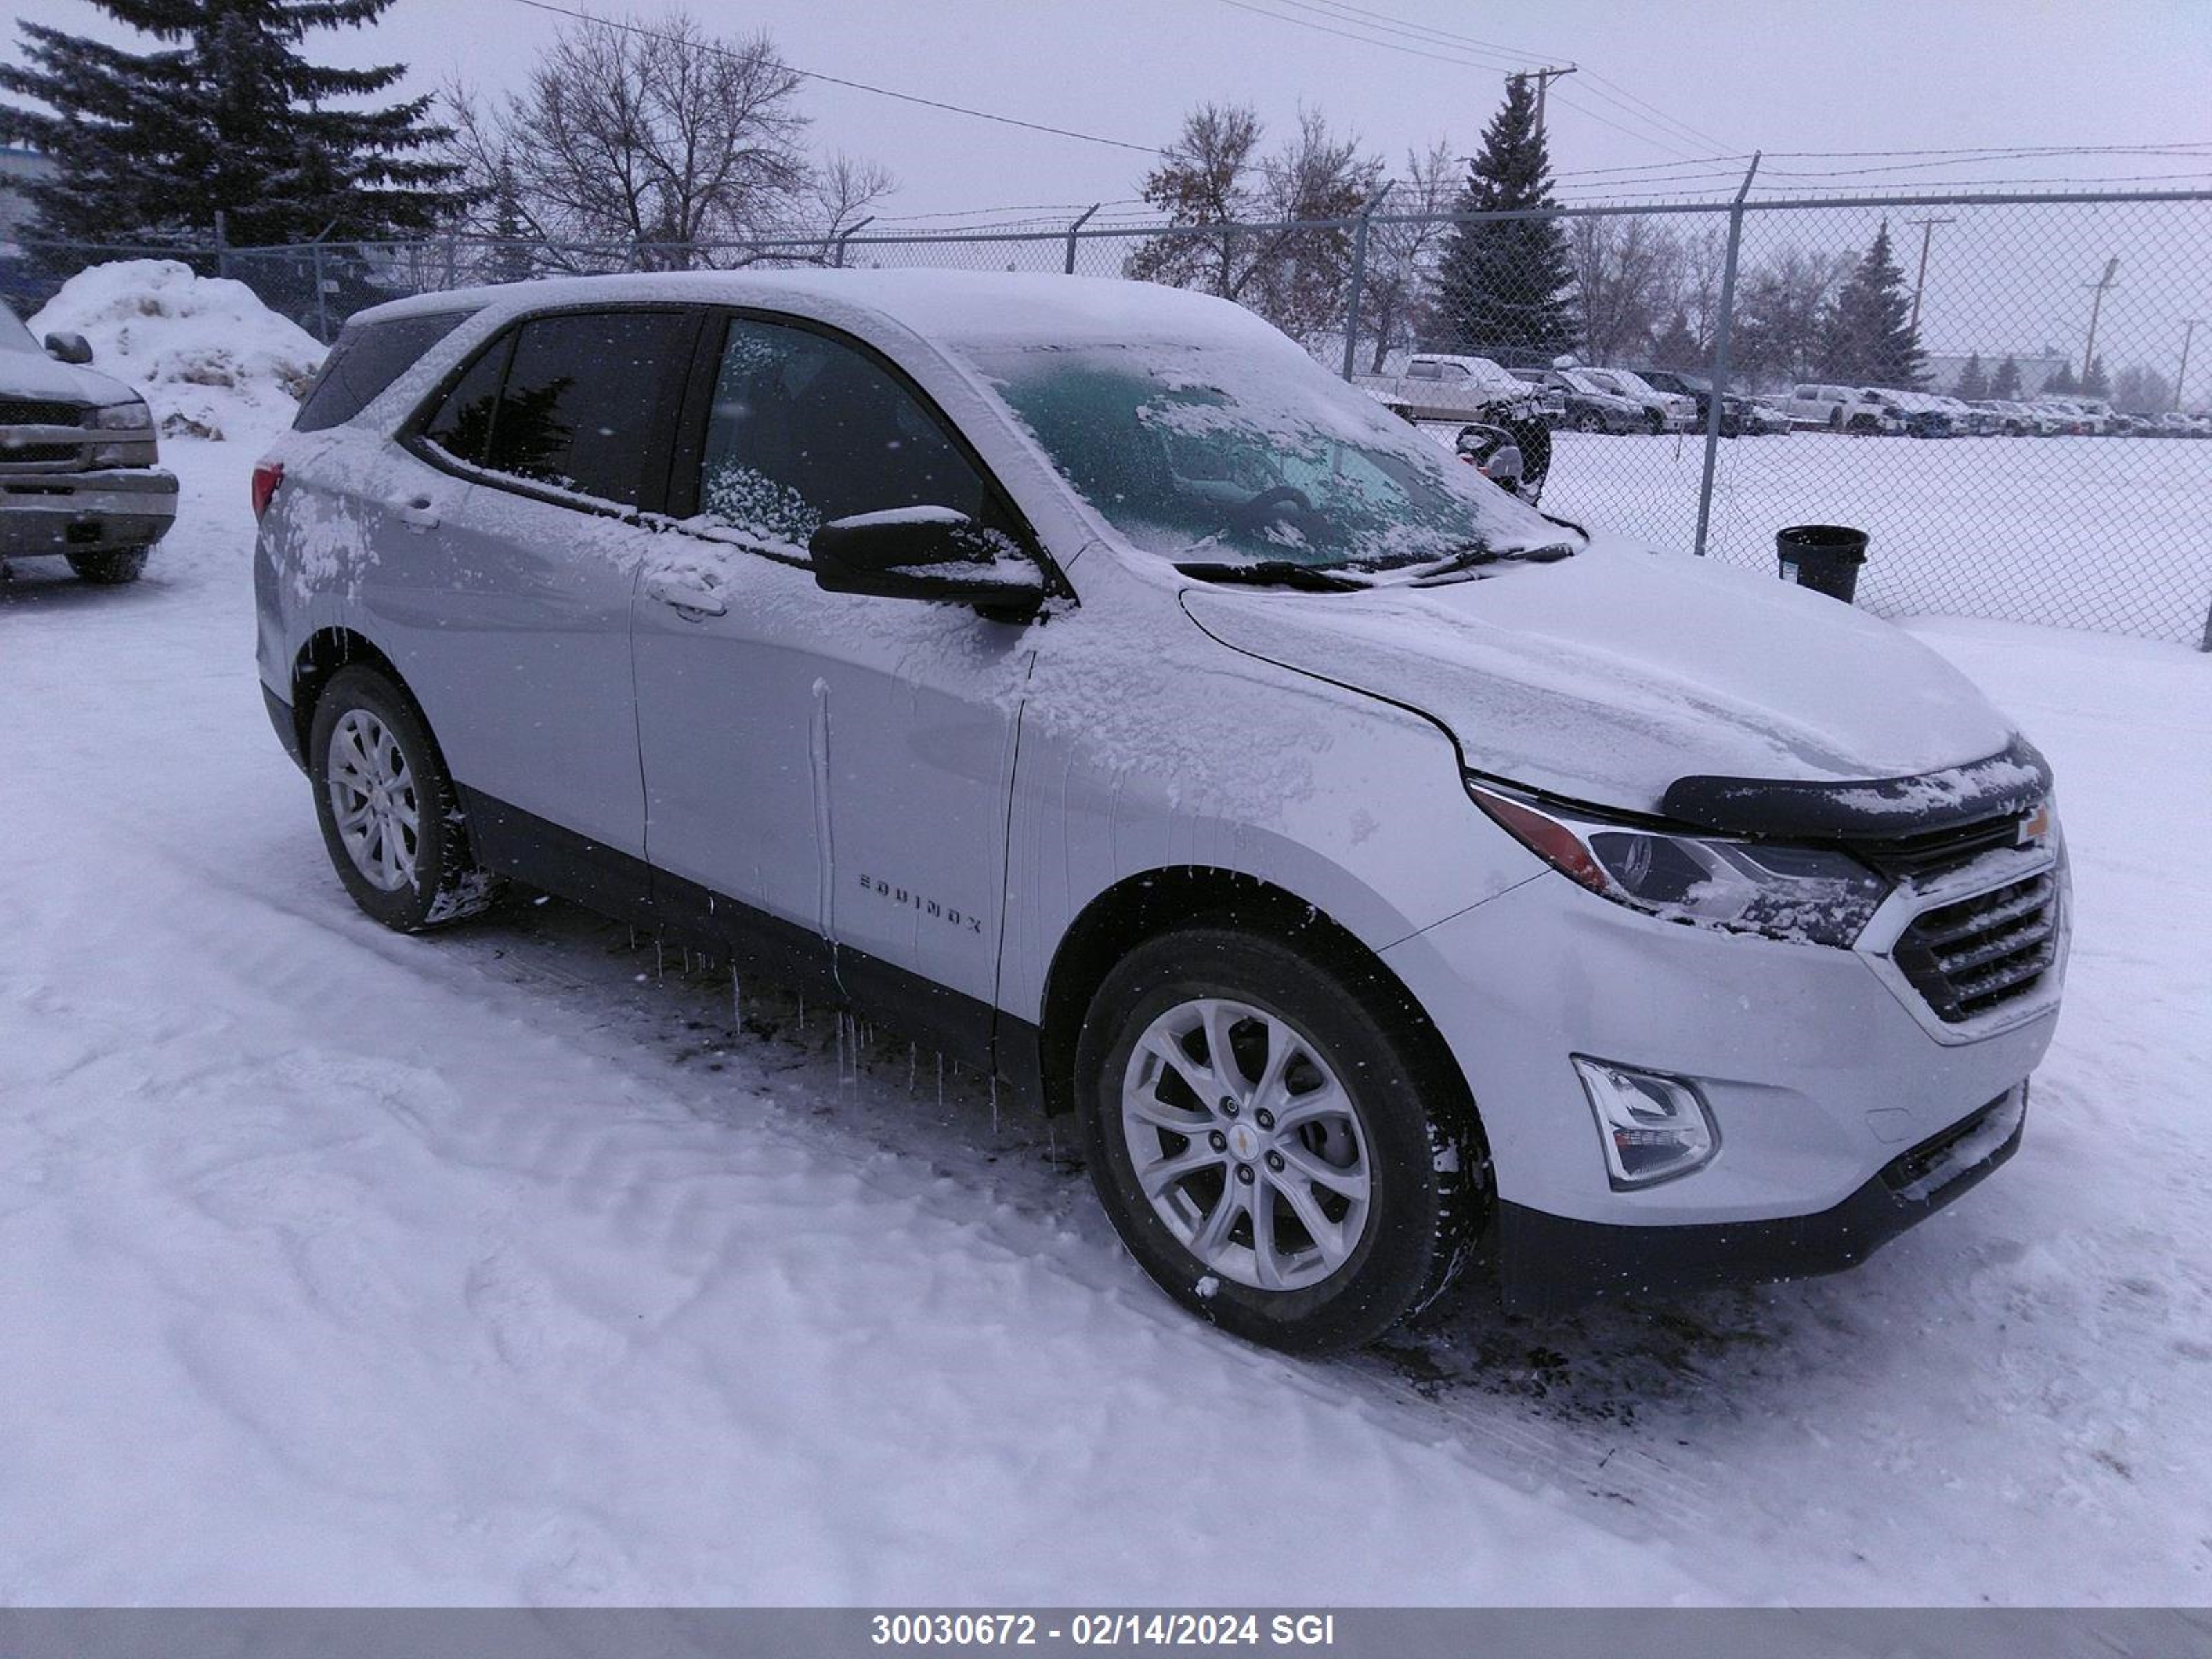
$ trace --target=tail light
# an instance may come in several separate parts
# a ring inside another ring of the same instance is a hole
[[[256,520],[262,518],[284,475],[283,462],[264,460],[257,465],[252,475],[252,502]]]

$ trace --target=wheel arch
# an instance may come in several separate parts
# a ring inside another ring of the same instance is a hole
[[[1044,1110],[1051,1115],[1073,1111],[1074,1056],[1084,1019],[1099,988],[1114,966],[1140,944],[1181,926],[1227,921],[1303,950],[1397,1011],[1425,1074],[1449,1093],[1449,1105],[1468,1122],[1486,1160],[1488,1143],[1466,1076],[1441,1031],[1407,986],[1373,949],[1325,909],[1280,885],[1236,870],[1207,865],[1157,867],[1124,877],[1091,898],[1066,930],[1047,970],[1038,1042]]]
[[[428,732],[431,729],[420,702],[393,661],[364,635],[349,628],[332,626],[318,629],[303,642],[293,660],[290,680],[292,720],[301,757],[308,755],[315,704],[330,680],[343,668],[357,665],[374,668],[386,677],[411,703]]]

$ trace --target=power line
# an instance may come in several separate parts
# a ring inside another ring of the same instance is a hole
[[[1268,9],[1249,0],[1222,0],[1222,3],[1274,21],[1431,62],[1506,74],[1510,78],[1512,71],[1494,62],[1481,61],[1458,55],[1448,55],[1446,51],[1407,46],[1316,21]],[[1684,161],[1706,159],[1688,155],[1671,142],[1629,128],[1560,94],[1562,102],[1589,119],[1639,142],[1663,149]],[[1278,0],[1279,3],[1302,4],[1304,0]],[[1652,126],[1650,120],[1630,112],[1631,116]],[[1455,54],[1462,49],[1455,47],[1447,49]]]
[[[939,100],[809,70],[784,62],[781,66],[790,73],[806,79],[1004,125],[1155,156],[1158,148],[1035,122]],[[631,21],[604,17],[540,0],[514,0],[514,3],[578,21],[725,56],[738,55],[713,42],[688,41]]]

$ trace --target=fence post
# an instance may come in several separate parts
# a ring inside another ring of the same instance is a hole
[[[2208,595],[2206,618],[2203,635],[2198,649],[2205,653],[2212,653],[2212,595]]]
[[[216,245],[217,254],[217,275],[227,279],[230,274],[227,228],[227,212],[218,208],[214,213]]]
[[[331,340],[327,310],[322,241],[319,239],[310,245],[311,248],[318,326],[317,331],[318,338],[327,346]]]
[[[1382,186],[1363,207],[1354,228],[1350,294],[1347,307],[1341,377],[1348,382],[1353,378],[1356,366],[1358,338],[1370,217],[1390,191],[1393,181],[1385,180]]]
[[[841,269],[845,267],[848,243],[851,237],[869,224],[873,222],[875,216],[870,216],[862,219],[839,234],[836,239],[836,250],[833,260],[833,267]]]
[[[1082,228],[1103,204],[1093,203],[1070,227],[1066,234],[1064,267],[1064,274],[1073,275],[1076,268],[1078,234]]]
[[[1713,485],[1729,365],[1729,349],[1744,204],[1759,163],[1760,153],[1754,152],[1732,206],[1715,342],[1694,550],[1698,556],[1706,556]]]

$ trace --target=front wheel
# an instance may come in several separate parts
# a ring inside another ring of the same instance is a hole
[[[331,679],[314,704],[308,753],[316,807],[327,851],[343,884],[362,910],[396,932],[416,932],[475,914],[487,907],[494,893],[492,881],[474,862],[456,792],[426,725],[410,698],[380,672],[357,665],[343,669]]]
[[[1267,936],[1199,924],[1146,941],[1112,971],[1095,998],[1078,1048],[1077,1080],[1090,1166],[1105,1211],[1140,1267],[1185,1308],[1247,1340],[1292,1352],[1328,1352],[1370,1341],[1427,1304],[1456,1276],[1487,1206],[1487,1162],[1453,1080],[1437,1077],[1407,1035],[1418,1013],[1378,975],[1349,977]]]
[[[1602,416],[1594,411],[1586,411],[1576,416],[1573,422],[1574,428],[1580,432],[1595,434],[1605,431],[1605,423]]]

